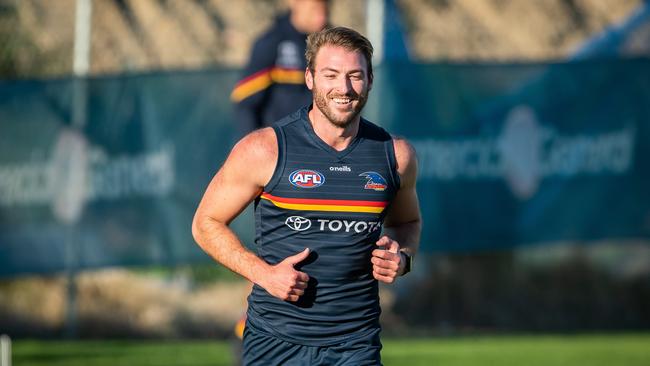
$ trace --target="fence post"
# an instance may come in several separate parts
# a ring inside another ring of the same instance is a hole
[[[2,334],[0,337],[0,366],[11,366],[11,339],[7,334]]]

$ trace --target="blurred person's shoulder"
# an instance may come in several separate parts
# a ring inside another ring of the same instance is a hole
[[[255,43],[259,45],[262,44],[276,44],[297,32],[293,26],[290,21],[290,13],[283,13],[275,18],[272,24],[257,37]]]

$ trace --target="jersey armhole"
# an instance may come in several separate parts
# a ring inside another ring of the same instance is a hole
[[[390,176],[396,192],[401,188],[401,180],[397,169],[397,165],[394,146],[394,142],[392,137],[385,142],[386,146],[386,151],[387,159],[390,169]]]
[[[264,192],[271,192],[279,182],[285,167],[286,159],[286,149],[285,138],[283,130],[277,125],[273,125],[272,127],[275,133],[277,141],[278,147],[278,154],[275,168],[273,174],[271,178],[264,188]]]

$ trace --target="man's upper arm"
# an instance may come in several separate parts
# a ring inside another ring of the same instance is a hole
[[[390,211],[388,213],[385,220],[385,226],[390,227],[399,226],[403,224],[418,222],[421,220],[418,199],[416,190],[417,170],[417,160],[414,148],[404,139],[397,138],[393,140],[397,165],[397,170],[401,180],[400,187],[391,205]]]
[[[207,218],[228,224],[242,212],[250,202],[256,198],[272,176],[277,158],[277,142],[273,128],[264,128],[248,135],[237,143],[220,169],[210,183],[197,209],[195,216],[195,221]]]

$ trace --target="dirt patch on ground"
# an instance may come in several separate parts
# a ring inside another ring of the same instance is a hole
[[[181,271],[170,276],[148,275],[122,269],[111,269],[80,274],[77,279],[77,335],[86,338],[120,337],[171,338],[191,337],[196,338],[226,338],[232,336],[234,325],[246,310],[246,298],[250,291],[250,285],[245,281],[221,281],[208,283],[197,286]],[[0,331],[21,337],[56,337],[66,334],[67,290],[65,276],[51,277],[33,277],[0,282]],[[388,326],[399,321],[390,310],[395,302],[393,294],[387,289],[381,289],[383,323]]]
[[[79,335],[84,337],[129,336],[161,337],[168,338],[188,336],[205,337],[227,337],[231,332],[232,326],[242,314],[249,288],[245,281],[217,282],[200,286],[192,286],[183,275],[167,277],[139,274],[121,268],[80,274],[77,279],[77,314]],[[5,281],[0,284],[0,329],[15,335],[56,336],[65,333],[67,287],[65,277],[36,277]]]

